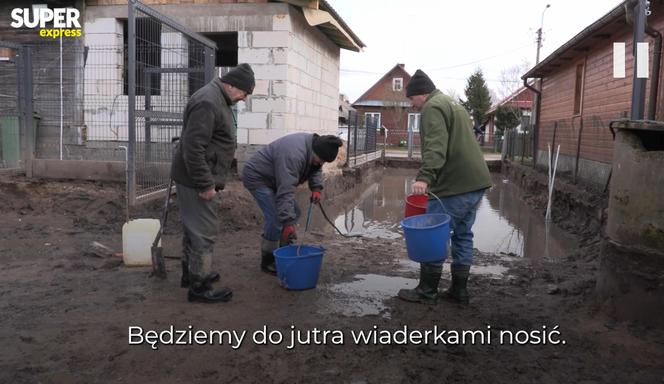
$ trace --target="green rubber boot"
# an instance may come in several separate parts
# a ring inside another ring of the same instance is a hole
[[[420,266],[420,280],[418,286],[413,289],[401,289],[398,293],[398,297],[403,300],[411,302],[415,302],[427,304],[435,304],[438,297],[438,286],[441,276],[442,270],[442,266],[421,263]]]
[[[469,303],[469,294],[467,288],[467,282],[469,277],[470,265],[456,265],[452,264],[451,269],[452,283],[449,289],[444,292],[441,296],[446,300],[452,302],[465,305]]]

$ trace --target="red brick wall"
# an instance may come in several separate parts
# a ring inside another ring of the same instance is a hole
[[[613,142],[609,127],[609,121],[629,114],[631,103],[633,61],[632,52],[632,33],[631,28],[622,23],[616,24],[615,31],[609,39],[588,38],[592,42],[590,51],[584,54],[576,53],[573,59],[553,73],[543,79],[543,86],[540,123],[539,149],[546,151],[548,143],[552,141],[554,123],[558,120],[558,128],[556,134],[556,145],[561,144],[561,154],[575,157],[581,118],[584,125],[581,138],[581,158],[607,163],[612,162]],[[626,42],[626,78],[622,79],[613,77],[613,42]],[[585,61],[585,75],[581,113],[574,116],[574,101],[576,64]],[[649,18],[650,25],[659,31],[664,31],[664,17],[660,16],[664,8],[653,11],[653,16]],[[648,104],[647,97],[650,86],[650,79],[647,83],[646,98],[646,114]],[[646,41],[650,42],[650,54],[655,47],[649,36]],[[664,116],[659,109],[657,118]]]
[[[397,145],[400,140],[407,140],[408,134],[407,129],[409,109],[401,108],[398,112],[393,108],[369,107],[356,107],[357,112],[364,116],[365,113],[381,113],[381,126],[388,128],[388,144],[393,145]],[[377,139],[377,144],[382,144],[384,140],[383,136],[381,134]]]

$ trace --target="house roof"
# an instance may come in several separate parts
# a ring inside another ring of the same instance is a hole
[[[379,88],[386,79],[393,77],[403,77],[403,84],[404,90],[406,85],[410,80],[411,76],[405,69],[405,64],[397,64],[386,73],[351,105],[356,106],[385,106],[386,103],[390,103],[390,107],[394,105],[395,101],[398,101],[400,105],[405,102],[410,107],[410,102],[405,97],[405,92],[403,95],[403,100],[393,100],[369,98],[370,95],[376,91],[381,91]]]
[[[521,87],[515,91],[511,94],[491,107],[487,112],[487,115],[494,113],[500,106],[508,105],[519,108],[524,109],[528,109],[532,108],[532,100],[514,100],[519,98],[525,92],[531,92],[525,87]]]
[[[533,78],[539,78],[547,76],[548,74],[572,60],[579,54],[589,51],[598,41],[610,39],[612,35],[618,28],[622,28],[626,25],[624,1],[605,15],[583,30],[570,40],[561,46],[542,61],[522,76],[522,79]]]
[[[350,28],[341,17],[326,0],[275,0],[293,5],[299,7],[302,11],[305,18],[309,25],[316,27],[331,40],[341,48],[358,52],[366,46]]]

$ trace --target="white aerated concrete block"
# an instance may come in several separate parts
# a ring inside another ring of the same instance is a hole
[[[253,130],[249,132],[249,140],[250,144],[266,145],[280,138],[286,134],[286,130],[274,129],[263,129],[259,130]]]
[[[273,16],[272,25],[272,30],[277,31],[290,31],[291,29],[291,23],[290,16],[287,14],[278,14]]]
[[[268,118],[267,113],[251,112],[246,112],[238,115],[238,119],[237,123],[239,128],[252,129],[267,129],[267,122]]]
[[[270,116],[270,130],[280,130],[284,131],[289,130],[293,130],[295,127],[295,122],[296,116],[290,113],[286,114],[278,113],[271,113]]]
[[[287,64],[289,55],[288,49],[282,48],[273,48],[272,51],[273,59],[273,63],[276,64]]]
[[[262,48],[285,47],[290,47],[291,37],[290,32],[286,31],[256,31],[252,33],[252,39],[251,46],[254,48]]]
[[[253,65],[252,68],[254,72],[256,79],[273,80],[287,80],[288,74],[288,66],[284,64],[272,65]]]
[[[122,26],[118,20],[114,18],[98,18],[93,20],[85,22],[83,26],[84,35],[100,33],[116,33],[123,34]]]
[[[268,80],[256,80],[255,83],[255,87],[252,96],[269,96],[269,87],[270,81]]]
[[[248,144],[248,137],[249,131],[248,129],[238,128],[237,133],[237,143],[240,144]]]
[[[268,64],[270,61],[270,57],[271,53],[269,48],[238,48],[238,63],[261,64]]]
[[[275,112],[288,113],[288,106],[286,98],[266,98],[268,99],[260,98],[252,99],[252,112]]]
[[[251,32],[245,31],[238,31],[238,48],[247,48],[252,46],[251,43]]]

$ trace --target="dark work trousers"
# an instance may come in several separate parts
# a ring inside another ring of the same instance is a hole
[[[180,215],[183,225],[183,261],[187,262],[190,276],[194,279],[202,279],[211,272],[213,248],[218,229],[217,210],[219,202],[217,195],[212,201],[205,200],[199,196],[196,190],[176,183],[177,191],[177,199]]]

